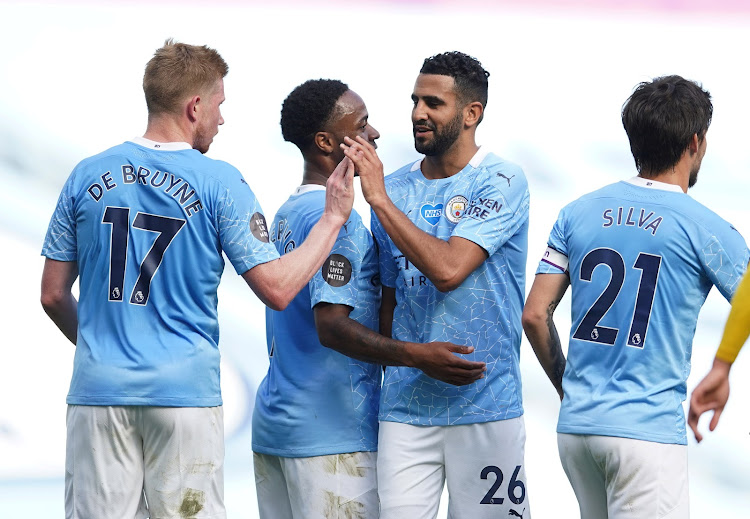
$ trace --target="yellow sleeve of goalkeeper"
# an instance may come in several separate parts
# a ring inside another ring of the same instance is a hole
[[[733,297],[731,309],[726,323],[724,331],[716,356],[719,359],[729,363],[733,363],[742,347],[750,334],[750,271],[743,276],[740,284]]]

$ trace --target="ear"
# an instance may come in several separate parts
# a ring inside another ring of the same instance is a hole
[[[696,132],[691,138],[688,145],[688,149],[691,155],[697,154],[700,148],[700,143],[701,141]]]
[[[464,125],[468,127],[476,126],[482,118],[483,112],[483,106],[479,101],[468,103],[464,108]]]
[[[201,108],[200,104],[201,98],[200,96],[193,96],[188,102],[186,106],[186,114],[190,122],[196,122],[198,118],[198,114]]]
[[[335,151],[337,145],[334,140],[332,135],[328,132],[321,131],[314,134],[314,141],[315,147],[323,151],[327,155],[329,155]]]

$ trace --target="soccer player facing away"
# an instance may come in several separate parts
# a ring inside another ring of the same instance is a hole
[[[65,499],[66,518],[145,517],[225,518],[223,495],[224,436],[219,374],[217,289],[224,266],[222,251],[261,300],[281,310],[322,266],[353,204],[353,168],[344,164],[329,178],[323,214],[303,245],[281,259],[269,238],[262,209],[237,168],[204,156],[223,121],[219,105],[224,101],[223,79],[229,68],[215,49],[167,41],[146,65],[143,84],[148,110],[148,125],[144,136],[115,146],[78,164],[63,187],[45,239],[41,302],[50,317],[76,348],[72,380],[68,396]],[[80,274],[80,302],[71,294],[71,287]]]
[[[469,358],[487,363],[486,377],[471,385],[453,387],[410,367],[387,367],[381,394],[378,469],[381,518],[435,518],[445,482],[449,493],[450,518],[530,517],[524,462],[525,434],[519,361],[527,247],[529,193],[523,170],[476,144],[475,134],[486,107],[489,75],[475,58],[459,52],[449,52],[426,58],[414,85],[412,119],[416,150],[426,156],[383,178],[383,167],[372,146],[363,139],[346,139],[346,154],[357,166],[364,195],[372,210],[372,231],[378,245],[384,309],[391,308],[392,324],[381,315],[381,328],[397,339],[411,341],[450,341],[475,347]]]
[[[257,393],[253,419],[253,446],[257,493],[261,519],[304,519],[338,517],[378,518],[379,514],[376,472],[378,421],[377,417],[382,370],[379,364],[413,366],[452,384],[469,384],[483,376],[484,363],[465,360],[452,352],[467,354],[474,349],[443,342],[426,344],[399,341],[377,334],[381,290],[378,278],[377,251],[372,237],[357,212],[352,211],[323,267],[284,311],[267,310],[267,334],[270,368]],[[304,160],[302,183],[277,212],[270,229],[271,240],[282,255],[292,252],[306,237],[324,210],[324,185],[338,163],[348,160],[339,146],[345,138],[359,137],[373,146],[380,135],[369,123],[367,108],[360,97],[339,80],[310,80],[296,87],[285,100],[280,114],[283,138],[298,146]]]
[[[681,404],[685,399],[692,344],[698,313],[713,285],[730,300],[748,264],[749,251],[741,235],[728,223],[686,194],[696,180],[706,148],[706,135],[712,116],[711,96],[697,84],[678,76],[667,76],[639,84],[622,108],[622,119],[639,175],[589,193],[563,208],[553,228],[522,316],[529,342],[562,400],[557,429],[560,459],[577,497],[582,518],[633,518],[688,517],[687,452],[685,418]],[[567,360],[563,355],[552,314],[570,284],[572,292],[572,323]]]
[[[729,372],[745,342],[750,334],[750,274],[746,272],[731,301],[732,305],[716,355],[711,370],[695,388],[691,396],[688,418],[688,424],[691,428],[698,442],[702,441],[703,437],[698,428],[698,423],[701,415],[709,410],[714,411],[709,426],[709,430],[713,431],[716,427],[729,397],[730,386],[729,381]]]

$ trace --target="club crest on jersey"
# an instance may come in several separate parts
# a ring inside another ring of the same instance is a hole
[[[429,204],[425,204],[421,207],[420,211],[422,218],[432,225],[436,225],[439,221],[443,213],[443,204],[439,204],[433,205]]]
[[[461,219],[468,204],[468,199],[462,195],[458,195],[453,197],[448,201],[446,210],[445,215],[448,220],[453,223],[457,223]]]

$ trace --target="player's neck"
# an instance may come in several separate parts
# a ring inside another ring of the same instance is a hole
[[[691,161],[687,160],[685,156],[673,167],[666,169],[654,175],[644,176],[646,178],[659,182],[675,185],[681,188],[684,193],[688,191],[690,175],[693,165]]]
[[[458,140],[444,153],[440,155],[426,156],[422,162],[421,169],[424,176],[429,179],[447,178],[456,174],[464,168],[474,156],[479,148],[473,138],[469,141],[464,141]]]
[[[302,185],[313,184],[321,185],[325,186],[328,179],[334,168],[316,161],[306,159],[304,165]]]
[[[160,117],[149,117],[147,128],[143,137],[150,140],[163,143],[174,142],[185,142],[193,146],[193,136],[189,129],[185,128],[172,118],[164,116]]]

